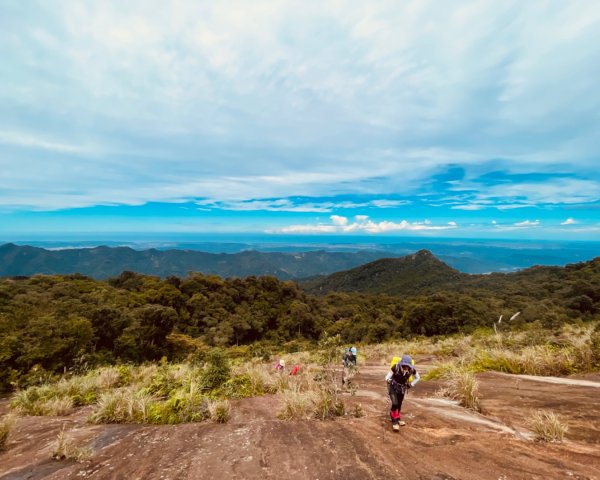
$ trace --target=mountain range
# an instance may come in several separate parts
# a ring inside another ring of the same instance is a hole
[[[475,297],[484,293],[516,298],[534,297],[539,299],[548,298],[562,291],[566,297],[576,294],[587,296],[594,302],[600,301],[600,256],[588,261],[563,266],[535,266],[515,272],[483,274],[469,274],[461,272],[449,266],[437,258],[429,250],[422,250],[413,254],[398,258],[381,259],[344,271],[336,272],[327,276],[319,276],[299,281],[300,286],[309,293],[323,295],[333,292],[353,292],[367,294],[381,294],[395,296],[431,295],[442,291],[460,293]]]
[[[403,294],[412,295],[442,287],[446,290],[456,290],[468,285],[472,288],[503,281],[505,273],[473,274],[473,269],[462,270],[462,261],[454,262],[456,256],[433,254],[428,248],[411,253],[394,253],[387,250],[330,251],[322,250],[291,252],[267,252],[251,250],[234,253],[213,253],[184,249],[159,250],[155,249],[138,250],[128,247],[107,247],[51,249],[8,243],[0,245],[0,276],[31,276],[37,274],[67,274],[78,273],[97,279],[116,277],[124,271],[133,271],[139,273],[164,277],[173,276],[184,277],[192,271],[224,278],[270,275],[282,280],[297,280],[308,291],[318,294],[333,291],[355,291],[368,293]],[[531,263],[529,267],[513,273],[513,280],[532,274]],[[532,269],[537,272],[554,271],[557,267],[538,267]]]
[[[217,275],[221,277],[240,277],[270,275],[282,280],[296,279],[320,275],[326,275],[337,271],[349,269],[385,257],[395,256],[388,252],[378,251],[340,252],[314,251],[290,253],[286,252],[268,252],[246,251],[229,254],[221,253],[217,254],[190,250],[164,250],[151,249],[139,251],[128,247],[109,247],[81,248],[50,250],[26,245],[22,246],[9,243],[0,246],[0,276],[31,276],[37,274],[63,274],[78,273],[98,279],[113,277],[124,271],[134,271],[139,273],[166,277],[171,275],[183,277],[192,272]]]

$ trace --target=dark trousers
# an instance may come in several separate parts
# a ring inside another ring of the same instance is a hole
[[[391,403],[390,416],[393,423],[398,423],[401,419],[400,409],[405,395],[405,388],[399,385],[395,386],[391,384],[388,384],[388,393],[390,397]]]

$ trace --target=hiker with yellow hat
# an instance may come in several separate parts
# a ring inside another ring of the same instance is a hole
[[[385,377],[391,402],[390,416],[392,423],[392,428],[397,432],[400,426],[404,426],[405,422],[402,419],[400,410],[405,395],[408,389],[414,386],[420,380],[420,376],[414,366],[414,361],[410,355],[404,355],[401,357],[394,357],[390,365],[390,370]]]

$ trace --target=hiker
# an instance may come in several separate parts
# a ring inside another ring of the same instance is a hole
[[[289,374],[290,376],[294,376],[300,373],[300,364],[296,364],[292,369]]]
[[[357,363],[357,348],[354,346],[352,346],[350,350],[351,354],[351,360],[354,366],[356,367]]]
[[[344,353],[342,359],[344,367],[348,367],[353,363],[355,366],[356,364],[353,360],[353,355],[350,347]]]
[[[392,428],[397,432],[400,426],[404,426],[405,424],[401,417],[401,406],[405,395],[408,389],[414,386],[420,380],[420,376],[414,366],[414,362],[411,356],[406,354],[401,357],[394,357],[391,362],[390,369],[385,378],[388,386],[388,393],[390,397],[391,403],[390,415],[392,423]]]
[[[276,369],[278,373],[282,373],[284,371],[285,367],[285,360],[282,358],[278,360],[275,365],[275,369]]]

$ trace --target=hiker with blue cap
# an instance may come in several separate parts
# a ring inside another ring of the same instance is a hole
[[[351,356],[351,360],[355,367],[357,364],[357,348],[354,346],[353,345],[350,349]]]
[[[398,431],[400,426],[407,424],[402,419],[400,410],[405,395],[408,389],[414,386],[420,380],[420,376],[414,366],[414,361],[411,356],[406,354],[401,357],[394,357],[390,365],[390,370],[385,377],[391,402],[390,416],[392,423],[392,427],[394,431]]]

